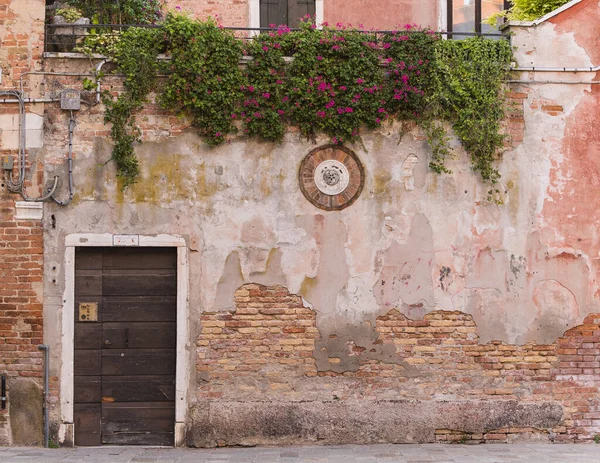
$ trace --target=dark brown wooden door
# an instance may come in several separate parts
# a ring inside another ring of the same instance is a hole
[[[282,25],[287,25],[295,29],[300,23],[300,19],[307,15],[313,16],[315,13],[315,0],[260,0],[260,27],[269,27],[273,24],[277,26]]]
[[[176,252],[174,248],[90,248],[76,249],[75,294],[74,417],[75,421],[75,444],[80,446],[105,444],[174,445],[175,398],[176,294],[177,289]],[[97,321],[89,320],[90,316],[86,311],[84,319],[80,319],[81,307],[90,307],[93,315],[93,305],[97,303]]]

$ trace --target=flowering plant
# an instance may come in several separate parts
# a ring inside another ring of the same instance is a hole
[[[117,47],[117,63],[128,62],[127,72],[137,76],[126,81],[127,92],[114,102],[108,102],[109,111],[129,100],[129,118],[142,106],[149,91],[158,90],[158,102],[163,107],[186,115],[211,146],[223,143],[241,127],[246,134],[277,142],[282,140],[287,126],[296,126],[305,137],[314,139],[318,133],[326,133],[336,145],[360,141],[361,129],[375,129],[390,118],[415,120],[423,129],[432,149],[430,168],[438,172],[449,171],[443,163],[450,152],[444,121],[450,123],[484,180],[494,184],[500,176],[492,165],[502,147],[504,138],[500,129],[503,111],[502,79],[508,75],[511,53],[508,41],[476,38],[462,41],[440,40],[440,34],[408,24],[391,33],[365,32],[339,25],[318,29],[308,17],[295,32],[284,26],[275,26],[248,43],[222,27],[215,20],[197,21],[177,12],[168,14],[162,28],[149,30],[143,35],[125,31]],[[145,56],[146,67],[143,73],[135,72],[137,55]],[[150,85],[159,71],[167,77],[160,89]],[[163,52],[171,59],[156,66],[147,64]],[[111,118],[113,124],[130,124],[128,117]],[[134,157],[133,150],[123,150],[124,144],[115,139],[121,152]],[[143,36],[148,42],[146,54],[139,50]],[[251,55],[246,67],[239,66],[243,55]],[[127,132],[112,130],[117,136]]]

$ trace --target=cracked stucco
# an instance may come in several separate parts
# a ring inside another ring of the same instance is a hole
[[[456,157],[448,162],[453,174],[438,175],[428,171],[428,148],[421,133],[413,125],[397,123],[363,135],[364,145],[351,147],[365,165],[365,186],[360,198],[351,207],[335,213],[318,210],[303,197],[296,180],[300,160],[316,146],[289,132],[281,146],[238,137],[222,147],[208,148],[192,131],[166,138],[164,127],[144,129],[145,142],[136,148],[143,172],[137,184],[123,193],[116,181],[108,142],[98,136],[93,143],[80,139],[85,131],[102,127],[101,115],[81,115],[75,135],[76,157],[75,167],[76,199],[68,209],[47,205],[45,221],[54,214],[57,228],[45,227],[45,267],[59,269],[45,283],[46,312],[59,310],[64,279],[60,276],[66,233],[178,234],[185,237],[190,251],[190,298],[192,336],[200,330],[196,321],[202,311],[231,310],[234,290],[245,282],[280,284],[303,297],[317,312],[317,325],[321,335],[316,355],[320,368],[353,369],[353,358],[343,353],[339,365],[324,365],[333,354],[346,351],[349,342],[368,349],[375,358],[385,358],[389,353],[372,346],[372,326],[377,316],[394,308],[414,319],[434,310],[459,310],[473,315],[482,341],[500,340],[509,343],[551,343],[567,329],[580,323],[586,315],[599,309],[600,287],[597,282],[599,242],[590,219],[552,206],[565,203],[574,208],[587,200],[573,176],[590,164],[576,158],[586,153],[568,141],[578,138],[576,118],[585,107],[587,115],[597,98],[590,85],[548,85],[514,86],[524,94],[525,139],[507,151],[499,165],[502,175],[500,188],[505,204],[500,206],[486,202],[488,187],[472,172],[468,157],[454,139]],[[513,40],[519,65],[596,65],[577,35],[548,22],[533,29],[517,29]],[[48,119],[43,157],[54,163],[46,169],[60,172],[58,154],[66,136],[65,119]],[[543,111],[535,101],[550,101],[564,110],[556,116]],[[58,323],[50,323],[48,338],[59,339]],[[320,137],[316,144],[326,144],[328,140]]]

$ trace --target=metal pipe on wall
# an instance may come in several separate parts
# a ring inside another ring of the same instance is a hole
[[[49,416],[48,409],[49,387],[49,345],[42,344],[37,346],[39,349],[44,351],[44,389],[43,396],[44,430],[44,447],[47,448],[49,447]]]

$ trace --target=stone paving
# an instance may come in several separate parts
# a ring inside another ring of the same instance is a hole
[[[600,463],[600,445],[588,444],[497,444],[475,445],[427,444],[423,445],[354,445],[321,447],[249,448],[196,449],[149,448],[137,447],[88,447],[68,449],[14,448],[0,448],[0,463],[73,463],[77,462],[96,463],[430,463],[512,463],[517,462],[540,463]]]

